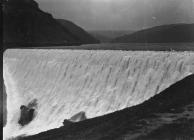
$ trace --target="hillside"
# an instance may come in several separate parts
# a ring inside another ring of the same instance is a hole
[[[144,30],[138,31],[132,34],[126,35],[116,38],[111,41],[114,43],[170,43],[189,42],[194,42],[194,24],[174,24],[170,25],[164,25],[146,29]]]
[[[51,14],[44,12],[39,8],[38,3],[33,0],[9,0],[3,4],[3,26],[4,24],[3,33],[3,43],[7,46],[38,46],[61,45],[75,45],[93,43],[97,43],[96,39],[93,38],[89,35],[83,31],[83,32],[80,32],[76,33],[74,29],[79,28],[74,24],[70,22],[69,21],[68,26],[64,26],[59,23],[53,18]],[[83,37],[81,37],[84,32]]]
[[[67,29],[67,31],[71,32],[74,37],[80,40],[80,42],[82,42],[84,44],[91,44],[98,43],[100,42],[91,35],[83,29],[72,22],[67,20],[61,19],[57,19],[57,20],[61,25]]]
[[[39,139],[44,140],[51,139],[60,140],[62,139],[69,140],[130,140],[168,140],[184,138],[185,139],[194,139],[194,92],[194,75],[191,75],[174,84],[159,94],[139,105],[132,107],[113,113],[103,116],[92,119],[90,119],[77,123],[76,123],[56,129],[55,129],[32,136],[20,139],[24,140],[37,140]]]

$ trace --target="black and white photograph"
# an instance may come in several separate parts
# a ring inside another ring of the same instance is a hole
[[[1,108],[1,124],[3,128],[3,140],[194,140],[194,0],[2,0],[2,17],[3,61],[2,71]]]

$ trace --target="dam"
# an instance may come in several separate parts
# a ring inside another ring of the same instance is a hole
[[[37,50],[26,50],[12,49],[5,51],[3,58],[3,75],[7,96],[7,124],[3,129],[4,137],[9,138],[21,135],[31,135],[62,126],[63,119],[70,119],[73,115],[82,111],[86,114],[87,118],[91,118],[103,115],[139,104],[160,92],[176,82],[193,73],[194,73],[194,52],[172,52],[136,51],[118,51],[102,50],[98,51],[94,50]],[[37,101],[36,114],[34,120],[24,127],[19,126],[18,122],[20,115],[20,106],[28,104],[35,100]]]

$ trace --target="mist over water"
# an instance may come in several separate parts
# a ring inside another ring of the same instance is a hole
[[[76,50],[19,50],[9,50],[4,53],[3,64],[3,74],[7,95],[7,105],[8,113],[7,124],[4,130],[4,137],[11,137],[21,135],[29,135],[36,134],[43,131],[62,126],[63,119],[68,119],[72,116],[82,111],[86,112],[86,116],[90,118],[102,115],[141,103],[163,90],[172,84],[181,79],[194,72],[194,52],[165,52],[117,51],[98,51]],[[34,101],[36,99],[36,116],[31,123],[24,127],[20,127],[18,123],[17,123],[20,116],[20,105],[28,105]]]

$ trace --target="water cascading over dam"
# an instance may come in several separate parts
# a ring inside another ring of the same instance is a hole
[[[99,51],[77,50],[19,50],[9,50],[4,53],[3,64],[3,74],[7,95],[7,123],[4,129],[4,137],[12,137],[20,135],[30,135],[61,126],[64,119],[68,119],[77,113],[84,111],[89,119],[90,118],[102,115],[141,103],[163,90],[172,84],[181,79],[194,72],[194,52],[154,52],[110,51]],[[31,123],[24,127],[19,126],[18,121],[20,114],[20,106],[29,104],[32,100],[37,100],[36,116]]]

